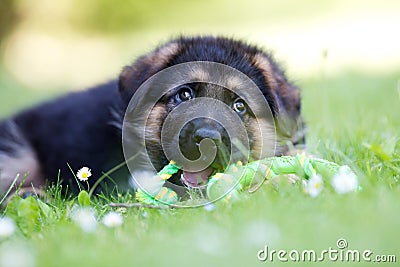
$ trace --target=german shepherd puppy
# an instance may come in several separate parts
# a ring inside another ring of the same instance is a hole
[[[237,40],[220,37],[180,37],[160,46],[151,52],[139,58],[131,65],[124,68],[119,78],[81,92],[72,93],[60,98],[23,111],[10,118],[0,122],[0,190],[3,194],[10,186],[16,175],[26,176],[25,185],[38,187],[59,179],[66,185],[76,188],[76,183],[73,174],[69,168],[76,170],[87,165],[92,171],[92,177],[88,180],[92,184],[105,172],[124,161],[121,137],[121,131],[125,112],[129,102],[138,88],[150,77],[164,69],[182,63],[196,61],[216,62],[229,66],[247,75],[258,87],[270,108],[277,127],[277,155],[285,154],[291,144],[295,145],[304,141],[303,126],[300,114],[300,90],[288,80],[282,70],[269,54],[256,47]],[[199,83],[189,83],[176,88],[173,94],[160,99],[152,110],[147,120],[146,133],[146,144],[152,162],[157,170],[169,162],[161,145],[161,130],[166,116],[179,105],[194,98],[203,96],[217,99],[229,105],[239,115],[247,129],[250,137],[250,149],[257,150],[258,137],[252,134],[255,117],[242,100],[216,86]],[[227,145],[226,131],[219,125],[209,120],[203,119],[194,121],[181,131],[180,149],[185,156],[195,159],[198,155],[198,143],[206,137]],[[121,168],[119,173],[113,173],[113,178],[120,177],[127,180],[129,176],[126,166]],[[180,183],[179,177],[175,182]],[[127,182],[123,187],[129,186]]]

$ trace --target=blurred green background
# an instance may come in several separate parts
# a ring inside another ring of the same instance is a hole
[[[400,26],[400,2],[396,0],[346,1],[341,0],[329,1],[294,0],[272,1],[255,0],[245,1],[211,0],[196,1],[192,0],[173,0],[169,1],[151,0],[146,1],[128,0],[89,0],[85,1],[71,0],[2,0],[0,4],[0,32],[1,52],[0,75],[0,117],[5,116],[24,106],[69,90],[78,90],[116,77],[123,66],[132,62],[135,58],[172,37],[182,34],[219,34],[242,39],[257,44],[274,53],[277,59],[283,63],[292,79],[305,88],[309,80],[315,78],[321,79],[345,74],[352,70],[367,76],[399,75],[400,59],[400,37],[398,33]]]

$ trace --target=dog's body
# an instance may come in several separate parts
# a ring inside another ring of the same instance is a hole
[[[166,68],[181,63],[195,61],[208,61],[221,63],[239,70],[250,78],[259,88],[267,101],[278,126],[278,140],[279,144],[278,155],[287,151],[286,140],[295,143],[301,142],[302,136],[297,134],[302,128],[300,117],[300,98],[298,89],[288,81],[282,71],[269,55],[254,47],[232,39],[208,37],[198,37],[196,38],[179,38],[161,46],[152,52],[140,58],[131,66],[126,67],[121,74],[119,79],[82,92],[77,92],[22,112],[7,120],[0,122],[0,172],[1,192],[7,190],[17,173],[21,175],[29,173],[26,184],[42,185],[47,181],[56,181],[59,176],[66,183],[74,187],[75,182],[69,166],[75,171],[85,165],[91,168],[94,178],[89,180],[92,184],[104,172],[124,161],[121,140],[121,131],[124,113],[131,98],[136,91],[149,77]],[[224,96],[223,102],[231,104],[230,96],[221,93],[217,94],[218,90],[202,85],[185,85],[184,89],[180,88],[173,97],[162,99],[155,106],[148,119],[147,131],[148,135],[147,143],[152,161],[158,169],[168,162],[160,144],[160,132],[164,121],[169,112],[182,102],[201,96],[217,98]],[[204,121],[194,128],[196,138],[224,138],[224,134],[218,127]],[[240,114],[246,126],[251,125],[252,118],[250,112],[246,114]],[[112,177],[128,177],[127,169],[123,168],[122,172]],[[240,103],[235,105],[235,111],[239,108],[243,111],[244,104]],[[257,143],[257,136],[252,136],[252,145]]]
[[[28,182],[35,180],[35,184],[43,185],[46,180],[57,181],[59,169],[61,179],[73,181],[73,177],[68,165],[75,171],[83,166],[90,166],[94,177],[99,177],[105,171],[123,161],[121,150],[121,141],[120,132],[111,124],[114,120],[111,110],[119,99],[117,82],[114,81],[83,92],[73,93],[59,99],[19,113],[15,117],[0,124],[0,156],[2,189],[6,190],[7,186],[3,181],[10,183],[18,172],[22,176],[29,171]],[[29,166],[26,166],[25,161],[29,161]],[[72,186],[77,183],[67,183]]]

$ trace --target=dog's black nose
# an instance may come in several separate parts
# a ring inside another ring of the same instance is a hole
[[[201,129],[197,129],[194,134],[194,140],[198,146],[199,143],[200,145],[201,140],[208,138],[214,141],[216,145],[217,145],[221,143],[221,136],[220,132],[214,129],[204,128],[199,128]]]

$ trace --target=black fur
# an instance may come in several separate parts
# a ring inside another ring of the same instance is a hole
[[[74,171],[84,166],[90,166],[94,177],[99,177],[105,171],[123,161],[123,157],[121,153],[121,138],[118,129],[111,124],[115,120],[112,110],[120,106],[120,97],[116,80],[81,92],[73,93],[18,114],[12,119],[23,133],[30,145],[36,153],[40,163],[41,172],[48,181],[56,181],[60,169],[62,180],[73,181],[71,185],[76,184],[67,163]]]

